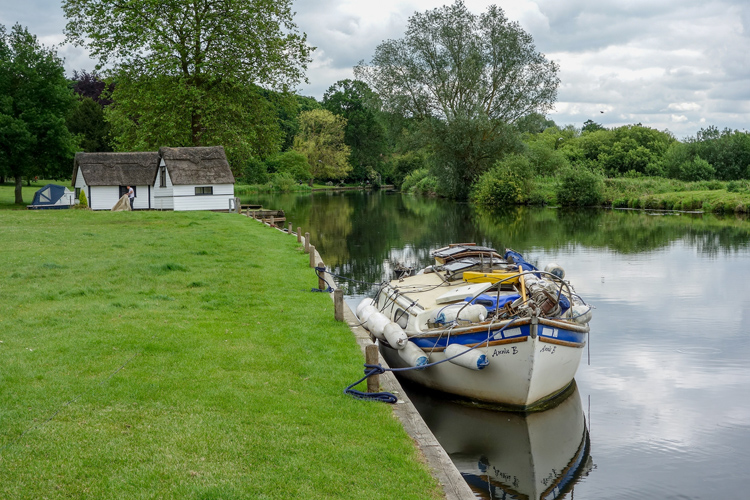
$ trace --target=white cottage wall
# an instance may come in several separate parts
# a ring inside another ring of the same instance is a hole
[[[119,198],[119,186],[89,186],[89,190],[86,194],[88,198],[88,202],[91,209],[96,210],[111,210]]]
[[[213,189],[213,195],[196,195],[195,192],[196,185],[184,185],[174,186],[174,211],[180,211],[203,210],[228,210],[229,206],[229,199],[234,197],[234,184],[218,184],[216,185],[210,185]]]
[[[161,173],[162,169],[158,168],[154,186],[152,190],[153,194],[153,200],[152,207],[157,210],[174,210],[173,185],[167,168],[165,169],[166,187],[161,187]],[[162,159],[160,167],[164,166],[164,162]]]

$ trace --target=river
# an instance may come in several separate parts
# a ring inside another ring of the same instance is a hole
[[[542,413],[523,415],[478,409],[412,388],[407,389],[422,415],[479,498],[662,499],[745,499],[750,476],[750,221],[706,214],[609,210],[565,210],[550,208],[516,208],[500,213],[483,213],[466,204],[380,192],[321,193],[310,195],[257,195],[243,201],[286,211],[288,221],[311,232],[311,240],[332,272],[358,281],[338,280],[351,306],[375,291],[371,284],[387,279],[395,265],[421,267],[431,263],[429,251],[456,242],[474,242],[499,249],[512,248],[540,267],[554,261],[563,267],[578,293],[595,308],[588,346],[576,376],[577,389],[559,406]]]

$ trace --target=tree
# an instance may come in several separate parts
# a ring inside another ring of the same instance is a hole
[[[112,150],[109,144],[110,125],[105,120],[104,112],[101,105],[93,99],[89,97],[80,98],[76,106],[67,120],[67,128],[71,133],[79,136],[80,150],[87,152],[107,152]]]
[[[22,177],[42,176],[48,178],[63,178],[69,175],[76,146],[75,139],[69,132],[65,125],[66,116],[75,104],[75,98],[64,75],[62,60],[58,58],[55,51],[40,44],[35,36],[17,24],[9,32],[0,24],[0,172],[15,178],[15,203],[23,205],[22,188]]]
[[[510,22],[499,7],[492,5],[481,15],[472,15],[461,0],[453,4],[413,15],[409,20],[405,37],[398,40],[388,40],[379,45],[370,64],[360,63],[355,69],[355,76],[367,83],[382,98],[384,109],[424,120],[427,125],[426,134],[435,149],[435,158],[442,169],[438,176],[451,196],[465,197],[471,183],[501,155],[508,152],[503,149],[512,142],[506,135],[512,132],[507,126],[522,117],[534,113],[544,114],[551,109],[556,99],[559,82],[557,65],[536,51],[532,38],[515,22]],[[449,149],[446,144],[454,144],[458,149]]]
[[[367,85],[361,81],[346,79],[337,82],[326,91],[323,97],[323,107],[336,115],[344,117],[347,121],[344,140],[351,149],[351,162],[353,169],[350,177],[358,181],[366,180],[368,176],[368,167],[374,168],[377,172],[382,173],[385,155],[387,151],[386,131],[382,122],[377,118],[376,111],[379,107],[377,97]]]
[[[323,109],[318,109],[301,113],[299,118],[300,124],[300,130],[294,142],[294,150],[304,155],[307,159],[312,176],[310,182],[311,186],[313,180],[338,179],[343,179],[351,169],[348,160],[350,149],[344,142],[346,119]]]
[[[600,130],[605,130],[605,127],[604,127],[600,124],[590,119],[589,119],[584,122],[582,129],[582,132],[594,132]]]
[[[286,91],[302,80],[312,49],[306,42],[306,35],[298,33],[291,9],[291,0],[133,0],[124,3],[111,0],[64,0],[63,8],[68,21],[66,32],[68,41],[90,48],[91,57],[99,59],[99,67],[107,66],[115,85],[108,116],[117,134],[121,135],[116,144],[118,148],[149,149],[166,144],[177,146],[204,146],[223,144],[229,156],[240,162],[248,160],[253,155],[262,157],[279,149],[281,134],[274,120],[267,118],[268,109],[259,91],[260,86]]]
[[[113,89],[112,84],[108,85],[97,71],[95,70],[90,73],[85,70],[80,71],[74,70],[72,79],[73,83],[73,91],[82,98],[89,98],[95,101],[103,108],[112,103],[109,97]]]

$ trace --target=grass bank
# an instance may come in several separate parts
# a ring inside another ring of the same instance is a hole
[[[0,498],[29,499],[45,498],[316,499],[412,499],[439,498],[441,493],[389,406],[344,397],[341,390],[362,373],[362,355],[346,325],[334,321],[331,299],[309,290],[318,284],[294,238],[264,227],[242,216],[216,213],[49,211],[0,211]]]

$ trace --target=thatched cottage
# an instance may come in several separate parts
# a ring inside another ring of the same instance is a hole
[[[95,210],[109,210],[127,190],[127,186],[132,186],[135,191],[134,209],[177,210],[226,210],[229,206],[229,199],[234,197],[234,179],[222,146],[208,147],[160,148],[159,152],[127,153],[77,153],[74,160],[73,183],[77,198],[81,190],[85,191],[90,207]]]

